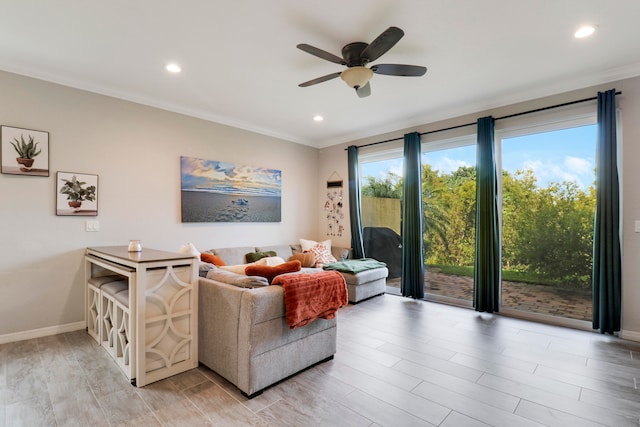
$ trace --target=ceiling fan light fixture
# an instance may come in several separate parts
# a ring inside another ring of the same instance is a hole
[[[349,87],[358,89],[356,88],[362,87],[366,85],[373,75],[373,71],[366,67],[358,66],[348,68],[341,73],[341,78]]]
[[[574,33],[574,37],[579,39],[588,37],[592,35],[596,30],[596,26],[594,25],[585,25],[581,27]]]
[[[181,68],[178,64],[174,63],[170,63],[166,65],[165,69],[168,71],[172,73],[179,73],[181,72]]]

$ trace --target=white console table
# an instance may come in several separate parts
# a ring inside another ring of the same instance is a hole
[[[198,259],[188,255],[143,248],[141,252],[128,252],[128,246],[88,247],[85,254],[86,291],[86,316],[88,332],[105,347],[116,360],[132,383],[139,387],[196,367],[198,363],[197,337]],[[124,314],[116,314],[115,299],[101,295],[100,286],[95,284],[106,280],[107,276],[116,277],[122,287],[127,284],[128,294],[120,295],[128,299],[128,306]],[[115,328],[113,337],[119,333],[119,338],[107,338],[103,322]],[[127,348],[110,351],[111,344],[115,345],[118,340]]]

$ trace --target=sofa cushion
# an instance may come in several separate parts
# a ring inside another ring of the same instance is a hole
[[[255,247],[233,247],[229,248],[220,248],[212,249],[211,252],[215,255],[219,256],[226,265],[236,265],[243,264],[247,263],[245,256],[246,253],[255,251]]]
[[[301,267],[301,263],[297,260],[293,260],[275,266],[261,265],[251,265],[245,268],[245,274],[249,276],[260,276],[266,278],[270,284],[274,277],[282,274],[300,271]]]
[[[331,251],[332,255],[338,260],[336,261],[343,261],[350,258],[351,253],[350,249],[334,246],[332,246]]]
[[[239,274],[229,271],[221,269],[215,269],[208,272],[206,276],[207,279],[215,280],[221,282],[240,287],[249,288],[261,287],[269,285],[269,282],[266,278],[258,276],[248,276],[243,274]]]
[[[204,262],[200,262],[199,265],[199,276],[202,277],[206,277],[206,276],[209,270],[216,269],[218,268],[213,264]]]

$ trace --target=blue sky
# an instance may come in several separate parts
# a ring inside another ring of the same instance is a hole
[[[574,181],[584,190],[594,182],[596,125],[578,127],[503,139],[502,168],[512,173],[519,169],[533,169],[538,180],[538,185],[545,188],[549,182]],[[471,166],[475,164],[476,154],[476,145],[424,153],[423,162],[428,162],[435,169],[445,173],[451,172],[461,166]],[[393,159],[380,162],[362,164],[362,176],[384,176],[388,170],[402,175],[402,159]]]
[[[281,196],[281,171],[251,166],[237,165],[231,163],[181,156],[181,190],[206,191],[220,193],[273,196]]]

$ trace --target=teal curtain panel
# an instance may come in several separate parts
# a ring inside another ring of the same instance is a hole
[[[621,276],[620,214],[619,183],[617,165],[617,146],[616,123],[615,89],[598,93],[597,102],[597,121],[598,129],[596,147],[596,206],[594,224],[593,270],[592,281],[593,315],[593,328],[598,329],[602,333],[612,334],[621,329]]]
[[[501,265],[500,233],[497,172],[495,156],[494,133],[494,118],[489,116],[477,120],[477,166],[476,213],[476,252],[474,274],[474,306],[476,311],[493,313],[499,311],[500,301]]]
[[[414,132],[404,135],[404,174],[402,204],[402,255],[401,288],[402,295],[416,299],[424,299],[424,277],[422,209],[421,160],[421,145],[419,133]]]

